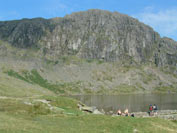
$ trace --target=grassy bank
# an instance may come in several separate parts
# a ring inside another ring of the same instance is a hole
[[[65,133],[75,133],[73,132],[80,133],[86,132],[95,133],[99,133],[103,132],[107,133],[109,132],[113,133],[122,132],[142,132],[146,133],[158,132],[162,133],[173,132],[177,132],[177,123],[172,121],[165,120],[157,118],[144,118],[118,117],[114,117],[103,115],[97,115],[89,114],[82,112],[77,109],[77,101],[75,100],[63,97],[55,97],[51,96],[49,97],[43,96],[36,99],[24,98],[17,99],[19,98],[12,98],[0,99],[0,132],[5,133],[7,132],[12,133],[27,133],[25,132],[32,133],[54,133],[58,132]],[[50,101],[50,105],[54,108],[52,110],[46,103],[42,103],[39,99],[44,99],[42,100]]]
[[[17,79],[21,80],[28,83],[29,84],[34,84],[47,89],[57,94],[65,94],[76,93],[76,94],[80,93],[80,88],[81,88],[79,80],[78,82],[61,83],[52,83],[42,77],[38,71],[34,69],[30,71],[24,70],[20,72],[21,73],[15,71],[11,69],[9,70],[4,71],[8,76],[13,77]]]

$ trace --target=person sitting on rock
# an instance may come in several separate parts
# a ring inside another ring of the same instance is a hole
[[[122,115],[122,113],[120,109],[117,111],[117,115]]]
[[[130,115],[128,113],[128,109],[124,109],[126,110],[124,112],[125,116],[126,116]]]
[[[157,105],[155,104],[154,103],[153,110],[157,110]]]
[[[150,117],[152,115],[153,107],[150,103],[149,108],[149,113],[148,111],[149,115]]]
[[[153,106],[153,110],[156,114],[157,110],[157,105],[155,103]]]
[[[131,114],[131,117],[135,117],[135,115],[133,114]]]

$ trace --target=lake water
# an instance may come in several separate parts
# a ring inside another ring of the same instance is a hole
[[[129,112],[137,112],[141,111],[144,112],[148,111],[149,105],[152,104],[152,105],[155,104],[157,105],[159,110],[177,110],[177,94],[130,94],[126,95],[85,95],[74,96],[72,97],[76,99],[80,101],[88,106],[94,106],[99,109],[104,109],[107,113],[108,111],[112,111],[116,112],[118,109],[125,110],[127,107],[129,110]]]

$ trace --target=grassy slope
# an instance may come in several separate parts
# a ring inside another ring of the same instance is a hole
[[[45,95],[45,94],[49,95],[53,95],[53,92],[52,92],[47,89],[43,88],[38,85],[34,84],[30,84],[26,82],[23,82],[23,81],[13,77],[9,76],[8,76],[5,74],[0,72],[0,96],[4,96],[19,97],[29,97],[37,95]]]
[[[88,133],[88,132],[97,133],[106,132],[104,133],[112,132],[110,133],[125,132],[131,132],[135,131],[147,133],[169,133],[167,132],[175,133],[177,129],[177,125],[172,122],[156,119],[148,119],[126,118],[112,118],[108,116],[95,116],[91,115],[83,116],[54,116],[37,116],[32,118],[19,115],[14,116],[0,113],[1,121],[0,127],[0,132],[12,132],[17,133],[21,132],[38,133],[50,133],[48,132],[54,133],[58,132],[65,133],[63,132],[72,133],[81,133],[85,132]]]
[[[80,83],[81,82],[75,82],[71,83],[73,82],[67,83],[51,83],[47,80],[42,77],[37,70],[34,69],[30,71],[24,70],[20,73],[15,71],[11,69],[4,72],[4,73],[11,77],[12,77],[25,82],[29,84],[36,85],[40,86],[41,87],[45,88],[55,93],[60,94],[69,94],[80,93],[79,87],[78,87]]]
[[[18,133],[28,132],[31,133],[47,133],[64,132],[68,133],[73,132],[96,132],[94,133],[103,132],[131,132],[135,131],[144,132],[175,132],[177,129],[177,123],[170,121],[165,120],[156,118],[138,118],[116,117],[97,115],[87,114],[79,111],[77,108],[77,101],[67,98],[59,96],[55,96],[55,94],[48,90],[36,84],[27,83],[26,81],[1,73],[1,82],[0,80],[1,89],[0,87],[1,94],[0,96],[7,96],[6,98],[0,97],[0,132],[5,133],[9,132]],[[48,106],[43,103],[37,102],[38,99],[45,99],[51,102],[49,103],[57,109],[51,111]],[[33,105],[24,104],[25,102],[32,103]],[[4,85],[6,87],[4,90]]]
[[[75,133],[91,132],[95,133],[104,132],[106,133],[111,132],[131,132],[135,131],[144,132],[159,132],[164,133],[177,131],[177,124],[174,122],[156,118],[140,118],[114,117],[108,116],[87,114],[82,112],[77,109],[77,101],[67,98],[59,96],[53,96],[56,95],[48,91],[48,93],[43,93],[36,91],[35,87],[37,85],[33,85],[31,87],[20,88],[7,85],[10,91],[5,91],[3,96],[6,94],[6,96],[10,96],[12,97],[0,97],[0,133],[27,133],[25,132],[33,133],[54,133],[58,132],[65,133],[77,132]],[[54,110],[50,110],[48,106],[44,103],[38,102],[38,99],[45,99],[49,101],[51,105],[56,108]],[[19,85],[24,85],[27,83],[24,81],[18,80],[14,78],[10,77],[8,78],[15,80]],[[25,102],[32,103],[32,105],[24,104]],[[33,93],[31,89],[35,90]],[[36,95],[38,94],[43,96]],[[40,88],[45,90],[44,88]],[[51,94],[51,96],[47,95]],[[30,96],[32,97],[25,97]]]
[[[53,133],[60,132],[64,133],[77,132],[77,133],[90,132],[96,133],[103,132],[107,133],[110,132],[116,133],[119,132],[132,132],[134,131],[151,133],[150,132],[158,133],[159,132],[163,133],[172,132],[177,132],[177,124],[174,122],[157,118],[142,118],[120,117],[114,117],[101,115],[97,115],[87,114],[79,111],[76,105],[77,101],[68,98],[62,97],[47,96],[43,96],[38,98],[47,99],[51,101],[51,105],[56,107],[59,111],[53,110],[49,110],[46,104],[41,103],[37,102],[35,98],[27,99],[29,98],[19,99],[0,99],[0,132],[11,132],[18,133],[22,132],[37,133],[49,133],[49,132]],[[33,105],[27,105],[23,102],[26,101],[33,103]]]
[[[41,70],[32,69],[30,71],[22,69],[19,70],[7,69],[4,72],[4,74],[22,81],[26,82],[26,84],[35,85],[42,87],[59,94],[91,94],[89,93],[96,94],[107,94],[112,95],[110,94],[132,93],[147,93],[151,92],[155,93],[160,92],[166,93],[170,91],[171,92],[177,92],[176,83],[177,79],[175,77],[165,74],[154,69],[155,70],[148,68],[142,68],[145,69],[149,69],[147,70],[142,70],[139,68],[115,68],[117,69],[115,70],[109,70],[111,66],[108,67],[104,70],[96,68],[97,69],[92,70],[91,75],[89,71],[87,76],[84,71],[78,74],[79,73],[74,74],[74,70],[69,70],[66,65],[66,70],[68,69],[69,73],[62,72],[64,73],[59,77],[56,76],[60,75],[62,73],[60,72],[55,71],[48,73],[46,69],[45,72],[40,72]],[[70,75],[71,78],[73,73],[73,76],[74,75],[71,81],[67,82],[68,81],[57,81],[56,79],[61,79],[59,78],[63,76],[67,76],[65,78]],[[52,79],[50,76],[54,76],[56,81],[56,82],[49,80]],[[77,78],[78,75],[82,75],[84,79],[78,79]],[[81,74],[83,72],[84,76]],[[158,73],[160,75],[155,75]],[[56,72],[58,75],[55,75]],[[118,74],[118,78],[116,77]],[[44,77],[48,77],[48,79],[46,78]],[[104,65],[103,68],[105,67]],[[151,71],[153,72],[148,72]]]
[[[50,133],[48,132],[54,133],[58,132],[67,133],[75,132],[78,133],[89,132],[95,133],[104,132],[106,133],[111,132],[115,133],[120,132],[132,132],[134,131],[151,133],[150,132],[158,133],[159,132],[164,133],[177,131],[177,124],[174,122],[156,118],[142,118],[120,117],[115,117],[100,115],[95,115],[83,113],[79,111],[76,107],[77,101],[70,99],[62,97],[41,97],[43,98],[50,99],[52,105],[59,108],[64,110],[54,111],[49,111],[46,105],[39,103],[33,101],[36,99],[18,99],[14,100],[8,99],[4,100],[0,100],[1,105],[0,110],[0,132],[10,132],[19,133],[23,132],[36,133]],[[26,105],[21,101],[26,101],[29,100],[35,105]]]
[[[9,62],[5,65],[1,62],[3,67],[9,68],[5,70],[11,70],[11,66],[13,64],[14,69],[10,74],[0,71],[0,132],[8,133],[21,133],[25,132],[38,133],[46,133],[67,132],[69,133],[74,132],[78,133],[79,132],[94,132],[92,133],[104,132],[108,133],[109,132],[132,132],[136,131],[141,132],[153,132],[162,133],[173,132],[177,131],[177,123],[157,118],[140,118],[114,117],[108,116],[87,114],[79,111],[77,108],[77,101],[59,96],[56,97],[56,93],[55,89],[59,89],[64,90],[68,92],[74,92],[78,89],[82,88],[82,86],[74,80],[69,81],[67,84],[60,82],[57,83],[53,82],[49,82],[49,79],[58,79],[61,73],[62,77],[68,74],[72,78],[74,79],[80,76],[82,76],[77,79],[82,79],[87,80],[92,83],[84,89],[86,93],[92,93],[89,89],[97,86],[100,90],[96,90],[96,93],[100,94],[103,93],[107,93],[107,88],[112,87],[118,88],[116,94],[124,91],[129,93],[130,91],[136,89],[138,85],[141,92],[143,90],[141,84],[127,85],[123,84],[115,86],[105,86],[119,82],[125,82],[142,79],[141,77],[145,77],[142,80],[143,84],[150,84],[154,81],[158,82],[169,78],[159,77],[163,80],[159,80],[157,75],[154,79],[152,79],[154,76],[143,71],[140,71],[136,69],[127,67],[121,68],[112,67],[112,65],[102,64],[102,62],[98,62],[92,66],[92,61],[87,64],[89,66],[86,71],[84,67],[82,69],[78,68],[80,70],[75,71],[75,67],[72,67],[72,63],[67,59],[63,59],[67,65],[62,68],[61,72],[57,70],[46,74],[47,82],[43,77],[34,71],[30,71],[33,69],[33,65],[27,64],[22,62],[22,64],[16,63],[16,65],[14,61],[11,65]],[[50,104],[56,108],[54,110],[50,110],[48,106],[43,103],[37,102],[38,99],[46,99],[52,102]],[[21,72],[22,69],[27,69],[26,66],[30,68],[28,72],[30,74],[25,76],[25,73]],[[22,52],[17,50],[16,56],[23,54],[25,55],[26,51]],[[136,78],[137,73],[133,73],[133,71],[141,73],[139,74],[140,78]],[[166,88],[165,87],[162,89],[158,89],[165,92]],[[23,102],[32,103],[32,105],[23,104],[25,103]],[[52,62],[48,61],[49,65],[52,63],[56,64],[56,62]],[[124,77],[128,77],[130,79],[120,80],[126,78]],[[62,75],[63,71],[66,68],[64,75]],[[111,90],[113,93],[117,90]],[[77,64],[80,60],[73,64]],[[50,75],[54,75],[58,75],[53,77]],[[87,75],[90,70],[89,76]],[[21,78],[22,75],[25,79]],[[159,85],[163,86],[163,83]],[[17,72],[19,73],[12,73]],[[123,89],[126,88],[127,90]],[[1,97],[6,96],[8,97]]]

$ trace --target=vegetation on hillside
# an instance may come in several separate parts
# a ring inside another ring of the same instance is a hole
[[[41,73],[35,69],[30,70],[32,71],[25,70],[23,69],[19,71],[15,71],[12,69],[7,69],[3,72],[5,73],[9,76],[27,82],[28,84],[39,85],[39,86],[47,89],[57,94],[69,94],[67,95],[74,94],[108,94],[116,94],[137,93],[147,93],[151,92],[156,93],[163,92],[161,93],[177,92],[177,87],[176,89],[175,84],[168,85],[163,83],[156,74],[150,72],[146,72],[143,70],[139,71],[138,68],[130,68],[130,65],[129,67],[119,68],[113,68],[109,70],[109,68],[101,70],[95,69],[93,70],[91,74],[93,80],[93,84],[91,81],[85,82],[81,80],[77,80],[68,82],[60,81],[55,82],[49,81],[41,76]],[[119,75],[127,79],[126,80],[121,82],[116,79]],[[143,87],[149,85],[150,84],[155,86],[150,90]],[[113,87],[108,88],[107,85],[109,83],[113,84]],[[127,74],[127,77],[122,76]],[[43,70],[40,71],[43,73]],[[100,65],[104,65],[106,64],[102,64]],[[119,71],[121,72],[116,72]],[[95,84],[97,85],[92,85]]]
[[[21,80],[22,80],[31,84],[36,84],[40,86],[48,89],[56,93],[61,94],[69,94],[70,92],[75,93],[73,92],[78,93],[80,92],[80,82],[66,83],[56,83],[58,84],[51,83],[49,82],[40,75],[37,70],[34,69],[29,72],[27,70],[23,70],[21,73],[21,74],[17,72],[16,72],[11,69],[11,70],[4,71],[10,76]]]
[[[80,93],[82,85],[81,86],[82,82],[50,82],[42,76],[43,71],[32,69],[31,71],[25,70],[5,69],[4,67],[3,72],[0,76],[1,79],[0,84],[0,91],[3,92],[0,96],[0,115],[1,119],[0,126],[0,132],[12,132],[16,133],[23,132],[40,133],[45,133],[52,132],[50,133],[60,132],[64,133],[71,132],[96,132],[110,132],[114,133],[121,132],[161,132],[163,133],[174,132],[177,130],[177,125],[176,121],[165,120],[158,118],[149,118],[115,117],[104,115],[96,115],[83,112],[78,109],[77,105],[78,101],[65,97],[58,95],[59,94],[74,94],[74,92]],[[111,74],[115,70],[105,71],[100,70],[93,73],[96,78],[100,77],[100,81],[99,79],[98,82],[114,82],[116,77]],[[139,91],[139,89],[135,87],[130,86],[126,84],[122,84],[111,91],[114,93],[118,94],[123,92],[127,93],[131,93],[133,91]],[[97,94],[104,94],[108,92],[103,85],[103,89],[97,90]],[[128,73],[133,68],[127,67],[121,69],[122,73]],[[150,82],[153,75],[149,74],[143,73],[145,78]],[[94,93],[89,89],[85,89],[85,92],[90,93]],[[105,78],[107,74],[108,78]],[[12,84],[8,84],[9,81]],[[13,83],[17,81],[17,84]],[[40,90],[36,89],[40,87]],[[166,91],[165,87],[163,91]],[[47,90],[48,92],[42,92]],[[21,84],[23,86],[18,86]],[[50,94],[49,92],[54,92]],[[140,89],[143,91],[143,88]]]

